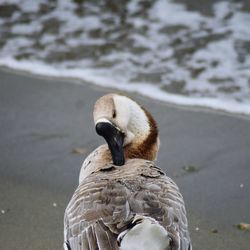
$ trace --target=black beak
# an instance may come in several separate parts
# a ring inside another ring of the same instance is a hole
[[[113,161],[114,164],[119,166],[124,165],[125,161],[123,149],[124,135],[124,134],[113,125],[111,123],[105,122],[100,122],[96,124],[96,131],[98,135],[103,136],[107,143],[111,152],[112,157]]]

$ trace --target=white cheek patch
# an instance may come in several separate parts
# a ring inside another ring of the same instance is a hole
[[[147,136],[150,130],[149,121],[148,123],[148,118],[145,113],[143,109],[136,103],[132,101],[131,104],[131,116],[130,123],[128,129],[132,131],[135,135],[135,136],[139,137],[145,135]]]
[[[102,118],[98,119],[95,123],[95,126],[97,123],[101,123],[102,122],[112,124],[108,119],[104,118]]]
[[[113,97],[113,99],[116,109],[119,109],[119,111],[117,111],[117,115],[116,120],[119,121],[119,125],[121,129],[125,131],[129,122],[130,118],[130,105],[128,97],[122,96],[117,95]]]
[[[126,133],[124,144],[125,146],[133,141],[140,141],[144,140],[146,136],[148,136],[150,129],[148,118],[145,113],[143,109],[135,102],[129,98],[125,96],[121,96],[117,95],[113,97],[114,103],[117,110],[117,115],[116,119],[118,124],[122,131]]]

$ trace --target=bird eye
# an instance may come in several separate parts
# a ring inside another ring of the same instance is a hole
[[[116,118],[116,111],[114,109],[113,112],[112,117],[115,118]]]

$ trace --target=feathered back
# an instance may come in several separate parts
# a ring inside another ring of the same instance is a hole
[[[124,166],[118,167],[112,164],[105,165],[100,171],[92,173],[81,183],[75,192],[66,210],[65,217],[65,237],[72,249],[100,249],[111,250],[118,249],[117,238],[120,233],[130,227],[131,221],[136,214],[152,217],[162,225],[168,232],[170,239],[171,249],[191,249],[190,239],[187,226],[186,213],[183,199],[176,184],[159,169],[153,162],[140,159],[132,159],[127,161]]]

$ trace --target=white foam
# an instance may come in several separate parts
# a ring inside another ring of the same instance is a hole
[[[193,28],[200,23],[200,21],[204,19],[204,17],[202,18],[200,14],[198,12],[188,11],[186,10],[185,6],[181,4],[175,3],[173,1],[159,0],[157,1],[156,1],[153,7],[150,12],[150,16],[153,20],[157,20],[160,21],[165,24],[172,25],[179,25],[188,26]]]
[[[188,10],[183,4],[168,0],[158,0],[142,15],[136,15],[137,11],[141,11],[141,3],[137,0],[130,0],[126,6],[127,10],[127,23],[132,27],[131,31],[117,29],[121,23],[120,16],[104,10],[98,5],[87,1],[84,5],[86,14],[80,16],[75,14],[77,6],[73,1],[59,0],[55,9],[43,15],[39,15],[31,21],[26,23],[19,22],[22,13],[17,11],[9,19],[15,24],[6,28],[11,34],[0,50],[0,65],[27,71],[31,73],[56,77],[63,77],[76,78],[96,84],[129,91],[134,91],[156,99],[181,105],[209,107],[235,113],[250,114],[250,88],[249,84],[250,74],[250,55],[246,53],[242,44],[250,41],[250,14],[241,10],[241,4],[224,1],[215,3],[213,7],[214,17],[203,16],[198,12]],[[46,32],[38,39],[32,36],[43,29],[43,22],[55,19],[60,22],[58,32],[51,34]],[[77,56],[78,60],[66,59],[71,50],[77,51],[78,47],[96,49],[92,57],[87,52],[85,57]],[[35,1],[27,0],[31,5],[26,4],[20,7],[23,12],[37,12],[43,0]],[[174,83],[184,84],[179,94],[171,94],[166,92]],[[91,36],[91,30],[100,30],[104,35],[100,37]],[[31,55],[29,60],[17,60],[14,58],[23,58],[22,55]],[[115,44],[105,53],[105,43]],[[19,0],[10,0],[14,4],[21,5]],[[4,26],[5,20],[0,18],[0,25]],[[127,32],[127,37],[123,41],[122,35]],[[165,32],[168,28],[172,28],[174,32]],[[56,57],[61,56],[66,58],[61,61]],[[188,53],[189,48],[195,51]],[[211,40],[211,36],[219,37]],[[196,40],[202,41],[196,45]],[[154,74],[156,78],[149,79]],[[112,22],[103,22],[107,19]],[[140,32],[145,28],[146,32]],[[55,59],[51,54],[55,53]],[[243,58],[239,61],[239,55]],[[194,76],[193,71],[198,73]]]
[[[2,55],[6,55],[10,54],[10,50],[13,54],[13,52],[19,53],[17,52],[21,49],[19,48],[30,46],[32,45],[33,41],[29,40],[28,38],[22,37],[18,37],[9,41],[8,42],[6,46],[2,49],[1,53]]]
[[[96,29],[101,27],[101,24],[99,18],[98,18],[95,16],[88,16],[84,18],[81,18],[81,26],[84,22],[84,28],[85,30],[89,30]]]
[[[46,2],[42,0],[35,0],[37,1],[31,0],[24,0],[26,1],[21,1],[23,2],[19,5],[24,12],[37,12],[39,9],[41,3]]]
[[[20,0],[1,0],[1,4],[19,4],[20,2]]]
[[[106,78],[96,70],[90,69],[74,69],[62,70],[58,67],[57,69],[42,63],[29,61],[24,61],[20,62],[11,58],[7,58],[3,59],[0,59],[0,66],[5,66],[28,72],[35,74],[44,75],[54,77],[61,77],[79,79],[89,82],[93,83],[100,86],[117,88],[126,91],[132,92],[136,92],[148,97],[163,101],[185,106],[195,106],[211,108],[213,109],[226,111],[232,113],[250,115],[250,101],[247,103],[239,103],[233,100],[221,100],[214,98],[203,98],[187,97],[179,95],[171,94],[164,92],[156,86],[149,84],[144,83],[139,83],[127,84],[126,82],[122,82],[119,86],[115,80],[111,80],[110,75]]]
[[[38,23],[34,21],[33,23],[27,24],[17,24],[13,27],[12,28],[12,33],[17,34],[26,35],[30,34],[34,32],[38,32],[41,31],[42,26]]]
[[[53,42],[56,38],[54,35],[48,34],[44,34],[41,38],[40,40],[41,44],[45,44]]]

